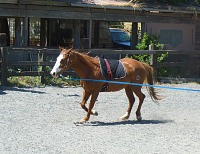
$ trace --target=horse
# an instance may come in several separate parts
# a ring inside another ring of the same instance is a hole
[[[101,67],[100,65],[99,58],[95,57],[92,57],[85,53],[81,53],[76,51],[72,49],[68,49],[60,48],[60,53],[53,68],[50,73],[54,78],[58,77],[62,73],[70,68],[74,70],[76,74],[80,77],[80,85],[81,85],[83,89],[83,93],[82,100],[80,104],[81,106],[87,113],[81,120],[80,123],[85,123],[90,119],[90,115],[98,115],[97,111],[93,110],[94,105],[97,99],[99,94],[102,90],[102,87],[107,86],[104,92],[115,92],[124,89],[129,102],[127,110],[124,115],[119,118],[121,120],[128,120],[130,116],[133,105],[135,101],[134,93],[139,99],[139,103],[136,112],[136,117],[138,121],[142,120],[141,112],[141,108],[145,97],[141,90],[142,86],[136,86],[129,84],[112,84],[101,82],[92,82],[85,80],[81,80],[82,79],[104,80],[105,79],[102,73]],[[113,79],[114,81],[143,84],[143,83],[147,83],[150,85],[154,85],[155,81],[153,68],[149,64],[142,62],[136,60],[131,58],[124,58],[119,60],[119,61],[124,67],[126,73],[124,77],[117,79]],[[154,102],[159,102],[157,101],[161,99],[154,87],[152,86],[146,86],[148,92]],[[88,100],[91,96],[88,107],[86,107],[86,103]]]

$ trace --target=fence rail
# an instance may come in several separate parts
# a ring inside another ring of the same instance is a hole
[[[59,53],[59,49],[35,48],[19,48],[5,47],[1,47],[0,58],[0,65],[1,85],[7,85],[7,78],[14,76],[41,76],[41,82],[44,83],[45,76],[50,76],[49,71],[46,66],[52,67],[55,63],[56,58]],[[150,64],[154,67],[156,78],[160,78],[157,72],[159,67],[176,67],[178,66],[186,68],[185,71],[198,78],[200,78],[200,51],[184,51],[162,50],[123,50],[101,49],[89,49],[87,50],[79,50],[79,52],[85,52],[93,56],[101,55],[105,55],[105,58],[110,58],[114,57],[118,59],[125,55],[129,55],[138,54],[136,55],[146,54],[151,55],[151,60]],[[157,63],[157,58],[158,54],[165,53],[168,52],[172,59],[176,56],[180,57],[185,55],[187,61],[179,59],[178,62],[176,57],[174,61],[166,61],[162,63]],[[65,75],[73,76],[77,74],[71,70],[64,72],[64,76]],[[28,70],[18,71],[8,68],[14,68],[21,67],[29,68]],[[194,72],[190,73],[193,68]],[[37,67],[36,71],[34,67]],[[40,70],[37,69],[40,67]]]

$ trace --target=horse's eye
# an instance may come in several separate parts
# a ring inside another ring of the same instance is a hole
[[[60,68],[63,68],[65,63],[64,64],[64,60],[63,58],[60,62]]]
[[[63,58],[60,62],[60,64],[64,64],[64,60]]]

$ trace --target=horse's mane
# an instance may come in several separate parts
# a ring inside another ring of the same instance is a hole
[[[85,63],[90,66],[93,65],[97,66],[98,68],[99,64],[97,60],[97,58],[89,56],[87,53],[82,53],[75,51],[73,52],[75,53],[77,58]]]

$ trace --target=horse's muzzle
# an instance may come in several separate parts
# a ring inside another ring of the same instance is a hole
[[[50,74],[51,74],[53,78],[56,78],[60,75],[58,73],[54,72],[50,72]]]

